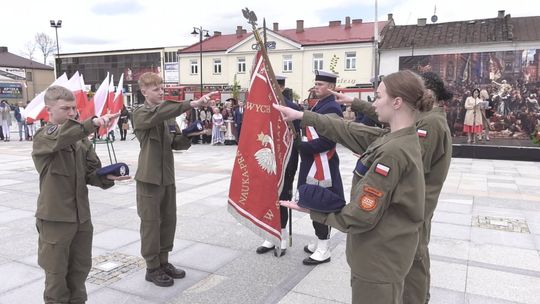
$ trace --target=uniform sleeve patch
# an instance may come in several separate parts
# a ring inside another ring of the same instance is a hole
[[[386,175],[387,177],[391,168],[381,163],[378,163],[375,168],[375,172],[386,177]]]
[[[365,211],[371,211],[377,208],[378,202],[378,198],[368,193],[364,193],[360,198],[358,203],[360,208]]]
[[[420,137],[426,137],[428,133],[427,131],[422,129],[418,129],[417,131],[417,135]]]
[[[363,192],[359,199],[358,204],[361,209],[368,212],[373,210],[377,208],[378,204],[378,200],[383,196],[383,192],[373,187],[369,186],[364,186]]]
[[[58,125],[52,125],[48,127],[46,133],[47,135],[51,135],[52,134],[58,129]]]

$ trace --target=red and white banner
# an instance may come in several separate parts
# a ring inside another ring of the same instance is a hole
[[[279,104],[276,94],[273,90],[263,57],[258,52],[255,66],[251,78],[249,92],[247,98],[243,120],[243,126],[231,178],[228,203],[228,210],[237,220],[260,236],[277,244],[281,238],[281,232],[279,204],[279,194],[281,190],[284,172],[292,146],[292,135],[280,113],[271,106],[275,103]]]

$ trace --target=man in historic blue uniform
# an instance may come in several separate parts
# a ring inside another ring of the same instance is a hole
[[[324,197],[330,203],[334,204],[345,205],[344,193],[339,168],[339,158],[336,149],[336,143],[317,134],[316,129],[311,126],[303,126],[301,142],[298,147],[301,158],[298,181],[299,201],[308,201]],[[337,75],[321,71],[316,71],[314,91],[319,100],[311,110],[316,113],[343,116],[341,108],[330,91],[335,89]],[[314,265],[330,262],[330,250],[329,246],[330,226],[316,222],[312,222],[317,237],[317,241],[305,246],[304,250],[308,253],[312,255],[302,261],[306,265]]]

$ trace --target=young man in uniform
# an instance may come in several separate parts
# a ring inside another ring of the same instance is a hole
[[[341,177],[339,169],[339,158],[336,149],[336,143],[325,137],[318,135],[316,129],[311,126],[306,126],[303,130],[302,141],[298,144],[298,149],[301,158],[298,181],[299,200],[306,200],[317,199],[309,195],[318,196],[323,194],[334,199],[341,200],[343,205],[345,204],[344,194]],[[336,101],[334,96],[330,90],[335,89],[337,76],[331,73],[320,71],[316,71],[314,91],[318,99],[317,103],[312,107],[311,111],[320,114],[331,114],[335,116],[343,117],[343,113],[340,106]],[[330,250],[329,246],[330,232],[330,226],[313,221],[313,225],[317,239],[316,243],[310,243],[304,247],[304,251],[312,255],[302,261],[304,265],[315,265],[328,262],[330,261]]]
[[[293,195],[293,184],[298,165],[298,150],[295,144],[291,149],[291,153],[285,171],[282,190],[278,200],[291,200]],[[280,249],[282,250],[280,256],[285,255],[287,246],[288,237],[286,228],[289,217],[288,216],[288,208],[280,206],[281,239]],[[292,90],[285,88],[285,82],[286,78],[283,76],[276,76],[277,82],[283,94],[285,102],[287,106],[296,110],[300,110],[300,107],[292,101],[292,94]],[[256,253],[261,254],[274,250],[276,246],[271,242],[266,240],[256,249]],[[294,121],[293,124],[298,135],[299,133],[300,125],[300,121]]]
[[[36,216],[36,227],[39,233],[38,252],[38,263],[45,271],[44,303],[84,303],[87,299],[85,281],[91,268],[92,226],[90,216],[87,183],[104,189],[114,186],[114,180],[126,179],[130,177],[98,176],[95,172],[101,168],[101,163],[87,137],[99,127],[110,127],[116,115],[108,114],[98,118],[94,117],[83,122],[74,121],[77,111],[75,97],[71,91],[61,86],[53,86],[48,88],[44,96],[46,108],[49,114],[49,122],[35,133],[33,145],[32,157],[40,178],[40,192],[38,198]]]
[[[175,117],[198,106],[207,105],[213,92],[203,96],[199,100],[178,102],[174,101],[164,101],[162,78],[157,74],[148,72],[141,75],[138,81],[142,93],[145,98],[144,104],[133,112],[134,131],[140,143],[141,148],[138,161],[138,168],[136,173],[137,211],[141,221],[140,229],[141,239],[141,253],[147,264],[147,270],[145,279],[160,287],[173,286],[173,278],[179,279],[185,277],[185,271],[175,267],[168,262],[168,256],[173,247],[176,225],[176,192],[174,172],[174,160],[172,149],[183,150],[190,148],[190,139],[186,136],[181,134],[175,122]]]

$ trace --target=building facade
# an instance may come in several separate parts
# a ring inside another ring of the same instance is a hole
[[[486,90],[489,95],[492,115],[485,118],[491,137],[507,140],[522,140],[523,144],[530,141],[531,135],[535,134],[540,122],[540,106],[538,102],[540,89],[540,16],[526,17],[513,17],[500,10],[495,18],[469,20],[443,23],[427,24],[425,19],[419,19],[417,24],[412,25],[392,26],[386,27],[380,49],[381,66],[380,71],[382,75],[405,69],[409,69],[419,72],[435,72],[443,78],[454,94],[453,100],[447,101],[446,108],[449,125],[455,140],[463,141],[463,122],[465,113],[464,102],[474,89]]]
[[[338,74],[338,87],[349,87],[369,85],[374,74],[374,23],[365,23],[360,19],[351,20],[348,16],[343,24],[339,21],[330,21],[328,26],[305,28],[303,20],[297,20],[297,25],[295,29],[280,30],[278,24],[274,23],[272,30],[266,29],[268,55],[275,74],[287,77],[287,87],[291,87],[300,99],[307,98],[308,91],[314,84],[314,70],[326,70]],[[229,88],[236,81],[244,91],[248,88],[252,64],[257,51],[257,44],[253,34],[238,26],[235,34],[226,35],[216,32],[209,38],[183,49],[179,50],[180,84],[188,86],[199,86],[201,82],[201,71],[204,90]],[[394,24],[389,14],[389,20],[377,23],[381,33],[387,24]],[[259,29],[260,36],[264,34],[262,29]],[[202,53],[202,70],[200,65]]]
[[[60,54],[59,74],[66,73],[69,77],[77,71],[83,75],[85,83],[89,90],[95,91],[109,72],[114,78],[114,83],[116,84],[121,74],[124,74],[124,96],[126,105],[130,106],[142,102],[143,98],[140,92],[137,82],[140,75],[146,72],[160,73],[166,83],[178,84],[178,77],[179,73],[178,68],[177,51],[178,47],[165,47],[163,48],[156,48],[92,52]]]
[[[38,94],[49,86],[55,80],[53,67],[25,58],[19,56],[8,52],[8,47],[0,47],[0,99],[7,100],[10,104],[15,105],[20,101],[27,102],[34,98]]]

